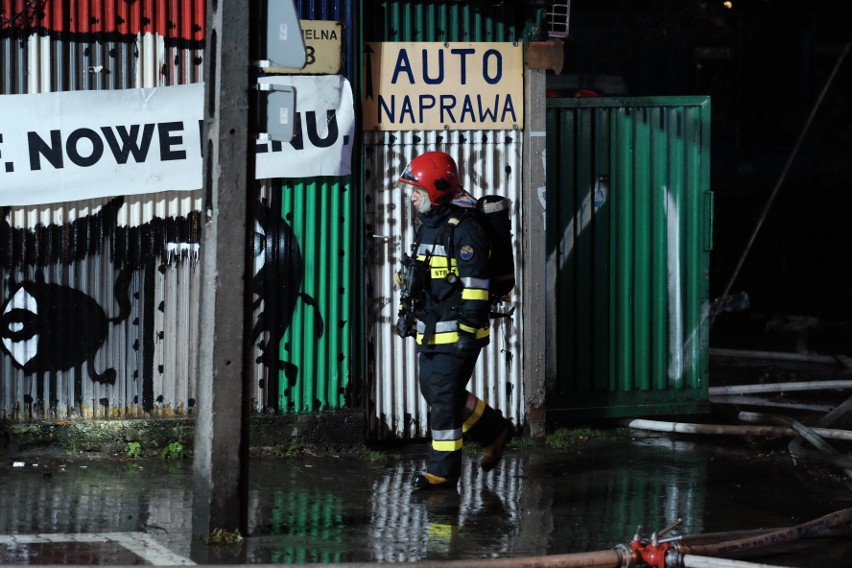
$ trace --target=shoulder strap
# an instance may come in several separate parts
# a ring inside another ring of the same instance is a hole
[[[434,334],[438,319],[448,310],[459,306],[461,299],[461,291],[455,290],[450,296],[437,304],[428,312],[422,315],[421,320],[424,324],[423,340],[423,344],[427,344]]]
[[[417,258],[419,251],[421,241],[422,229],[422,225],[415,226],[415,232],[414,239],[411,245],[411,255],[413,258]]]
[[[460,224],[466,212],[466,210],[458,214],[455,214],[450,217],[447,222],[447,227],[444,232],[444,236],[446,236],[445,248],[449,264],[454,256],[454,249],[453,245],[455,228]]]

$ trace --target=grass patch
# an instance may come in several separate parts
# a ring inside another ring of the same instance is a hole
[[[522,450],[534,448],[537,444],[533,438],[529,437],[514,437],[506,446],[506,450]],[[463,455],[469,457],[478,457],[483,448],[479,444],[472,442],[465,442],[462,451]]]
[[[272,453],[275,457],[282,458],[290,458],[302,456],[303,454],[301,447],[292,443],[291,445],[283,445],[275,447]]]
[[[526,436],[524,437],[517,437],[513,438],[507,446],[508,449],[521,450],[534,448],[537,444],[535,440],[531,437]]]
[[[481,448],[478,444],[471,442],[466,442],[462,447],[462,455],[469,457],[475,457],[479,455]]]
[[[373,463],[384,463],[388,459],[388,455],[381,451],[365,448],[364,453],[364,458]]]
[[[207,540],[207,544],[212,545],[230,545],[239,544],[244,540],[238,529],[231,531],[219,528],[214,530],[213,532]]]
[[[125,454],[130,458],[136,458],[140,456],[142,452],[141,444],[137,442],[128,442],[125,446]]]
[[[185,447],[179,442],[176,441],[168,444],[161,452],[161,458],[164,462],[171,460],[179,461],[184,459],[186,456]]]
[[[593,440],[611,439],[619,436],[618,432],[614,433],[609,431],[599,430],[582,427],[584,428],[560,429],[546,436],[545,445],[549,448],[560,450],[565,450],[574,449]]]

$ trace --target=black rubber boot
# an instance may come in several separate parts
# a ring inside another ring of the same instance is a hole
[[[505,420],[505,425],[503,429],[492,443],[484,448],[480,461],[480,466],[483,471],[488,472],[494,469],[500,463],[506,445],[511,441],[514,436],[514,429],[510,421]]]
[[[432,490],[453,489],[457,486],[458,480],[456,479],[450,479],[427,473],[418,473],[412,479],[412,485],[416,488],[422,490]]]

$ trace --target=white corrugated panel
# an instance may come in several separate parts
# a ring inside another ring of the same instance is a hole
[[[118,199],[92,200],[9,209],[5,219],[12,236],[14,264],[0,281],[0,306],[27,310],[34,317],[33,328],[42,331],[30,340],[19,339],[4,344],[8,352],[0,361],[0,417],[54,419],[137,415],[145,412],[166,416],[185,413],[193,403],[198,322],[198,248],[197,221],[192,220],[200,208],[200,192],[165,192]],[[32,368],[28,373],[23,367],[30,360]]]
[[[429,151],[444,151],[455,158],[465,187],[475,196],[495,194],[511,199],[517,284],[509,303],[503,306],[504,311],[514,307],[513,317],[492,320],[491,342],[481,355],[468,390],[505,414],[516,426],[524,424],[525,416],[522,364],[522,305],[520,294],[523,280],[521,251],[517,223],[521,216],[522,155],[523,137],[519,131],[422,131],[418,132],[378,132],[365,134],[365,210],[367,235],[372,237],[367,244],[368,280],[367,288],[368,344],[372,348],[367,361],[371,387],[371,399],[368,417],[373,435],[382,438],[414,438],[427,436],[427,408],[419,393],[414,341],[400,339],[394,331],[400,294],[393,277],[403,253],[408,252],[414,237],[414,213],[407,196],[393,186],[406,164],[417,155]]]
[[[53,419],[131,416],[144,413],[168,416],[185,413],[194,404],[198,326],[198,214],[201,208],[201,191],[191,192],[165,192],[121,198],[3,208],[0,222],[11,239],[3,244],[14,249],[0,272],[0,308],[22,307],[39,326],[50,325],[51,332],[4,342],[0,355],[0,417]],[[1,94],[153,87],[202,81],[203,46],[196,23],[203,14],[203,4],[147,4],[129,18],[157,15],[174,26],[128,27],[136,35],[108,33],[111,20],[102,31],[61,33],[58,20],[41,20],[38,27],[24,27],[25,40],[4,38],[0,44]],[[92,3],[91,14],[100,14],[101,3]],[[13,294],[20,294],[21,301],[10,302]],[[16,321],[9,325],[16,330],[23,325]],[[156,32],[167,31],[171,40]],[[87,323],[75,326],[75,318]]]

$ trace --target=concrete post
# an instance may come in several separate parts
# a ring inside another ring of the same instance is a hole
[[[524,160],[522,203],[523,216],[520,227],[524,268],[523,290],[524,310],[523,314],[524,342],[523,370],[527,421],[531,438],[545,437],[545,350],[546,338],[542,322],[546,322],[545,269],[546,256],[545,237],[545,161],[546,139],[545,89],[546,79],[545,70],[526,68],[525,73],[525,117],[526,133],[523,150]]]
[[[250,3],[244,0],[223,2],[207,0],[207,31],[204,70],[205,84],[204,185],[203,224],[201,254],[201,303],[194,463],[192,527],[194,538],[206,539],[217,529],[246,533],[248,505],[248,412],[249,350],[246,344],[250,329],[251,272],[249,250],[249,230],[253,235],[254,179],[254,152],[249,140],[249,90],[251,82],[250,35]]]

